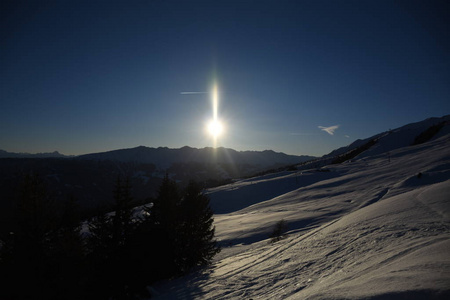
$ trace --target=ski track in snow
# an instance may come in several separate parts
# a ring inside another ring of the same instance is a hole
[[[428,143],[399,149],[390,152],[390,163],[384,153],[352,162],[328,167],[329,172],[304,171],[300,173],[287,173],[250,179],[210,191],[211,203],[228,211],[232,208],[224,195],[244,201],[249,194],[254,198],[239,204],[238,210],[215,215],[216,235],[224,247],[211,266],[184,277],[154,285],[156,299],[395,299],[399,297],[418,299],[436,298],[443,299],[450,295],[450,134]],[[287,238],[273,244],[268,244],[268,236],[274,223],[284,218],[289,224],[289,233]],[[266,190],[275,188],[280,194],[267,199]],[[247,189],[254,185],[250,194]]]

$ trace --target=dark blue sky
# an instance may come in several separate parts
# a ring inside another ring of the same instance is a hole
[[[448,1],[152,1],[3,1],[0,5],[1,39],[0,62],[0,149],[17,152],[45,152],[57,150],[66,154],[79,154],[138,146],[199,147],[212,146],[212,138],[205,133],[205,125],[212,117],[211,94],[181,94],[181,92],[209,92],[215,79],[220,91],[219,117],[226,128],[224,135],[219,138],[218,145],[243,150],[271,149],[291,154],[321,155],[355,140],[412,122],[450,113],[450,34]],[[332,135],[318,128],[339,125]]]

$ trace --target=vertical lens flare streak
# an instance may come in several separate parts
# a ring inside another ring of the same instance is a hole
[[[218,95],[218,86],[216,82],[215,82],[213,86],[212,95],[213,116],[212,125],[213,127],[217,127],[218,122],[218,104],[219,100]],[[212,130],[213,140],[213,147],[215,148],[217,147],[217,143],[218,133],[217,128]]]
[[[214,83],[213,88],[212,94],[213,110],[213,121],[216,122],[218,121],[218,88],[217,83]]]

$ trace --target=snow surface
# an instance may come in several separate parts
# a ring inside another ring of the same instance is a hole
[[[432,138],[432,140],[437,139],[450,133],[450,114],[439,118],[429,118],[419,122],[413,123],[391,130],[373,136],[362,140],[357,140],[349,145],[344,147],[339,148],[324,156],[323,158],[332,158],[338,155],[340,155],[357,148],[367,143],[372,140],[377,140],[376,144],[369,149],[358,156],[358,158],[366,157],[383,153],[403,147],[406,147],[413,144],[414,141],[417,136],[428,129],[432,126],[443,122],[447,124]]]
[[[211,205],[215,212],[216,235],[223,248],[211,266],[184,277],[158,283],[151,287],[155,299],[412,299],[450,299],[450,134],[445,134],[427,143],[395,149],[389,146],[390,156],[377,150],[352,162],[327,167],[327,172],[310,171],[286,172],[248,179],[210,190]],[[268,237],[275,223],[283,218],[289,225],[288,237],[271,245]]]

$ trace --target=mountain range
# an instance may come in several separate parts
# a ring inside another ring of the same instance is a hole
[[[106,152],[89,154],[78,156],[77,159],[90,160],[107,160],[125,162],[152,163],[161,169],[165,169],[176,163],[189,163],[212,164],[249,165],[261,170],[267,168],[271,168],[279,166],[295,164],[316,158],[315,157],[303,155],[304,156],[288,155],[270,150],[260,151],[237,151],[232,149],[220,147],[221,148],[214,148],[208,147],[199,149],[186,146],[178,149],[173,149],[165,147],[153,148],[140,146],[135,148],[110,151]]]
[[[82,207],[93,209],[99,206],[108,206],[112,200],[113,185],[118,176],[129,177],[133,188],[133,196],[139,204],[155,196],[162,178],[167,174],[182,185],[191,180],[201,181],[206,188],[228,183],[233,179],[271,172],[288,168],[303,169],[320,168],[331,163],[339,163],[375,155],[384,155],[390,151],[413,144],[418,137],[427,133],[434,138],[447,134],[449,130],[450,115],[440,118],[432,118],[381,133],[363,140],[358,140],[347,146],[340,148],[321,158],[289,155],[268,150],[264,151],[237,151],[225,148],[206,148],[198,149],[185,146],[179,149],[171,149],[166,147],[152,148],[141,146],[133,148],[69,157],[58,152],[37,154],[11,153],[0,151],[0,193],[3,199],[0,203],[0,218],[8,214],[14,199],[20,192],[20,183],[25,174],[36,173],[44,179],[55,198],[65,198],[69,195],[74,196]],[[268,191],[267,196],[272,195],[274,191]]]
[[[71,156],[67,156],[62,154],[57,151],[45,153],[38,153],[34,154],[26,153],[19,153],[9,152],[0,149],[0,158],[64,158],[73,157]]]
[[[70,196],[74,197],[83,209],[94,212],[98,209],[107,209],[113,200],[112,194],[114,183],[118,177],[129,178],[133,188],[132,195],[137,204],[146,202],[157,195],[158,188],[163,177],[167,174],[181,185],[187,184],[191,180],[195,180],[203,184],[205,188],[215,186],[229,182],[234,178],[239,178],[248,176],[271,169],[304,162],[315,157],[287,155],[268,150],[264,151],[239,151],[223,148],[207,148],[199,149],[188,147],[177,149],[171,149],[166,147],[152,148],[142,146],[133,148],[70,157],[62,155],[58,152],[36,154],[0,152],[0,194],[3,198],[0,202],[0,222],[7,222],[15,199],[20,195],[21,183],[26,174],[34,173],[43,178],[54,199],[63,200]]]

